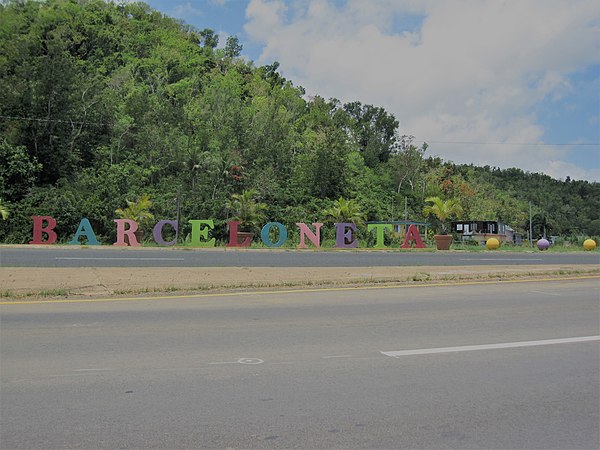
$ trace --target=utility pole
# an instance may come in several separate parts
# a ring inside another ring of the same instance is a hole
[[[178,187],[177,196],[177,207],[176,218],[177,226],[175,230],[175,239],[176,245],[178,242],[178,237],[180,225],[180,199],[181,187]]]
[[[529,203],[529,233],[530,247],[533,247],[532,225],[532,209],[531,200]]]

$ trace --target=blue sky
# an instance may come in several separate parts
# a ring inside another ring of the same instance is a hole
[[[280,61],[282,75],[307,89],[307,94],[338,98],[343,102],[356,100],[384,107],[400,120],[400,133],[416,135],[416,140],[431,143],[427,154],[459,163],[521,168],[530,171],[543,172],[555,177],[600,181],[600,9],[594,1],[522,0],[516,2],[469,0],[295,0],[194,0],[182,1],[148,0],[150,7],[200,28],[211,28],[220,34],[222,44],[228,35],[237,35],[244,46],[244,55],[259,65]]]

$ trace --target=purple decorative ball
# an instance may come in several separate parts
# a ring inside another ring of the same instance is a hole
[[[550,242],[546,239],[542,238],[537,241],[537,246],[539,250],[544,251],[542,250],[547,250],[550,246]]]

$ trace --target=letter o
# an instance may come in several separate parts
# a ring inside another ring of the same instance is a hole
[[[261,234],[261,238],[263,243],[268,247],[275,248],[280,247],[284,244],[287,239],[288,234],[287,230],[284,225],[278,222],[269,222],[262,227]],[[274,243],[270,241],[269,234],[273,227],[277,227],[279,231],[279,240]]]

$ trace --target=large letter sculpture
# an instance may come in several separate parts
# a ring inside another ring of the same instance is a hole
[[[308,248],[305,242],[305,237],[309,239],[309,240],[316,248],[320,248],[320,230],[324,223],[311,223],[315,228],[314,234],[308,227],[305,223],[296,223],[299,229],[300,233],[300,241],[296,248],[301,249]]]
[[[211,218],[210,220],[189,220],[189,222],[192,226],[191,243],[192,246],[205,247],[214,247],[216,242],[215,238],[208,240],[209,234],[209,230],[214,229],[214,222]],[[201,236],[205,242],[201,242],[200,240]],[[201,225],[207,225],[201,229],[200,227]]]
[[[115,219],[114,221],[117,225],[117,241],[112,245],[119,246],[140,246],[140,244],[137,240],[135,236],[135,232],[138,228],[138,224],[136,221],[129,219]],[[125,242],[125,235],[127,236],[128,243]],[[126,224],[129,225],[129,229],[125,229]]]
[[[393,228],[392,224],[368,224],[367,229],[369,233],[372,229],[376,229],[376,243],[374,247],[379,249],[386,248],[384,230],[392,230]]]
[[[156,243],[160,245],[167,246],[172,246],[176,244],[177,238],[175,238],[171,241],[167,242],[163,240],[162,232],[164,225],[168,224],[172,226],[177,233],[178,227],[178,222],[170,220],[161,220],[154,226],[153,231],[153,237]]]
[[[40,244],[49,245],[55,243],[57,239],[57,234],[53,231],[57,223],[55,219],[49,216],[32,216],[33,222],[33,240],[28,243],[31,244]],[[47,234],[48,238],[46,241],[43,241],[43,233]],[[45,220],[47,224],[45,228],[43,225]]]
[[[263,243],[268,247],[280,247],[284,244],[287,239],[288,234],[287,230],[284,225],[278,222],[269,222],[262,227],[261,234],[261,238]],[[270,239],[270,232],[273,227],[277,228],[279,232],[279,238],[277,242],[273,243]]]
[[[353,234],[356,230],[356,225],[353,223],[335,223],[336,229],[336,248],[354,248],[358,247],[358,239],[353,238]]]
[[[226,223],[228,223],[230,230],[230,234],[229,243],[226,245],[229,247],[248,247],[251,245],[252,237],[250,236],[244,236],[244,240],[241,242],[239,242],[239,236],[238,227],[240,223],[239,221],[230,221]]]
[[[404,242],[401,246],[401,248],[411,248],[410,242],[414,242],[414,248],[425,248],[425,244],[423,242],[421,238],[417,227],[415,224],[411,224],[406,232],[406,236]]]
[[[82,218],[79,225],[77,230],[72,240],[67,243],[70,245],[80,245],[79,238],[82,237],[87,238],[88,244],[91,245],[101,245],[97,239],[90,222],[87,218]]]

